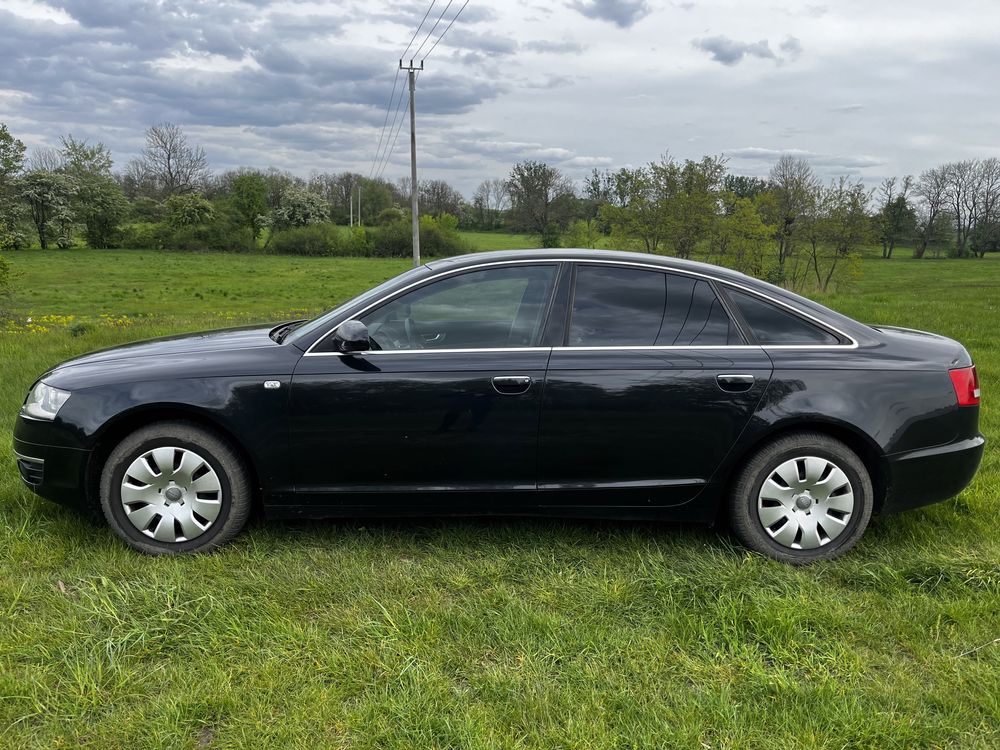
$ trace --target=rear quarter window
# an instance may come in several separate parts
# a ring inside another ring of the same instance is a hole
[[[760,344],[787,345],[835,345],[841,343],[836,336],[822,328],[809,322],[793,313],[750,294],[731,289],[727,292],[731,300],[737,307]]]

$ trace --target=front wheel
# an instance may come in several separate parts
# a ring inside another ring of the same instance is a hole
[[[746,546],[775,559],[794,564],[804,564],[837,557],[849,550],[863,534],[869,522],[873,505],[873,491],[870,475],[861,459],[843,443],[821,433],[798,433],[780,438],[761,449],[744,466],[735,482],[730,500],[730,515],[733,531]]]
[[[131,547],[149,554],[195,553],[211,551],[232,539],[245,525],[252,502],[252,491],[246,464],[229,443],[216,433],[187,422],[159,422],[140,429],[125,438],[111,453],[102,472],[100,493],[102,510],[111,528]]]

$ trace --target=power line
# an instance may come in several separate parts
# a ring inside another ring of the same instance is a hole
[[[383,125],[380,134],[376,151],[369,172],[369,178],[371,178],[373,172],[376,164],[379,158],[379,154],[381,150],[388,120],[399,77],[399,70],[397,69],[389,99],[388,100]]]
[[[387,102],[386,111],[383,124],[380,133],[377,147],[369,172],[370,179],[380,160],[380,154],[384,140],[389,116],[399,77],[400,69],[397,68],[395,74],[391,92]],[[437,0],[432,0],[411,38],[401,57],[405,57],[422,28]],[[389,132],[393,129],[390,125]]]
[[[469,3],[470,0],[465,0],[465,2],[442,33],[421,60],[422,62],[427,59],[441,40],[464,10]]]
[[[394,151],[395,146],[400,131],[405,120],[405,117],[400,118],[399,116],[403,108],[403,104],[406,88],[404,87],[400,91],[395,114],[392,123],[389,128],[389,133],[393,132],[395,126],[395,133],[391,139],[386,139],[386,147],[384,151],[375,175],[375,180],[380,179],[385,170]]]
[[[432,0],[426,12],[406,48],[400,56],[401,59],[404,58],[411,47],[413,42],[419,33],[430,12],[433,8],[437,0]],[[397,67],[397,76],[399,71]]]
[[[449,0],[449,1],[429,32],[427,36],[418,48],[416,52],[413,56],[415,58],[419,58],[420,52],[429,40],[437,27],[450,7],[454,0]]]

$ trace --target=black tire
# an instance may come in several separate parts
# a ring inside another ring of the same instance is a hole
[[[227,440],[215,432],[186,421],[165,421],[154,423],[135,431],[120,442],[111,452],[102,471],[100,487],[100,502],[103,513],[112,530],[132,548],[151,555],[164,555],[211,552],[231,540],[244,528],[252,506],[253,493],[248,467],[240,455]],[[128,518],[121,500],[123,479],[132,462],[153,448],[169,446],[195,451],[214,471],[221,486],[221,506],[217,517],[203,533],[189,540],[166,542],[155,539],[138,529]]]
[[[748,460],[738,474],[729,499],[729,511],[732,530],[740,541],[749,548],[774,559],[796,565],[802,565],[838,557],[852,548],[867,528],[873,508],[873,489],[870,475],[863,461],[845,444],[825,434],[810,432],[801,432],[780,437],[761,449]],[[854,508],[845,527],[837,536],[821,546],[811,549],[796,549],[776,541],[766,529],[758,514],[758,498],[764,483],[784,462],[804,456],[813,456],[831,461],[844,472],[850,482],[854,500]]]

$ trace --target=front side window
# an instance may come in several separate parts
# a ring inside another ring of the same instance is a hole
[[[759,343],[764,344],[789,345],[835,345],[841,342],[834,335],[775,305],[769,303],[753,295],[730,289],[727,294],[740,311]]]
[[[579,266],[577,273],[568,345],[579,347],[652,346],[717,346],[743,343],[739,333],[710,284],[706,281],[676,274],[638,269],[609,266]]]
[[[457,275],[427,284],[392,300],[359,318],[368,328],[374,349],[391,350],[507,348],[535,346],[538,340],[556,275],[556,265],[528,265],[491,268]]]

